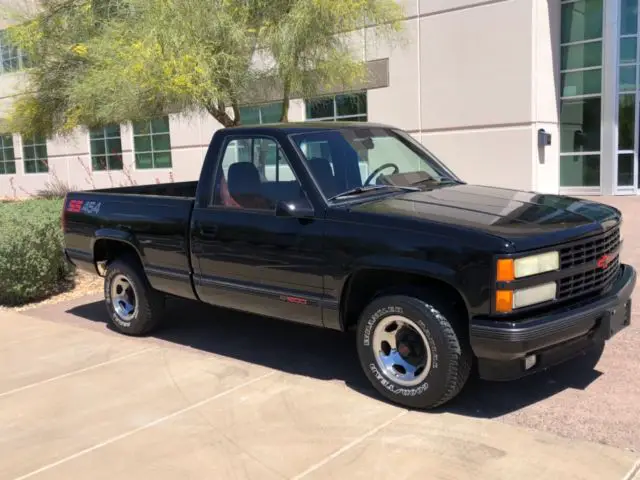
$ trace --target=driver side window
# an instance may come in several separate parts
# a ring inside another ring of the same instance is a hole
[[[275,140],[270,138],[259,137],[247,138],[230,139],[225,148],[221,165],[216,174],[213,206],[217,206],[242,209],[269,211],[274,211],[278,201],[294,202],[298,203],[305,202],[310,205],[301,185],[296,176],[288,160]]]

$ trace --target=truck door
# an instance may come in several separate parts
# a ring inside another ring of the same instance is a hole
[[[261,135],[227,136],[223,146],[223,156],[214,175],[214,193],[209,205],[196,207],[192,217],[191,242],[194,261],[196,291],[203,301],[219,306],[316,325],[322,325],[323,270],[326,263],[322,245],[324,222],[323,213],[314,211],[289,161],[274,138]],[[292,208],[284,210],[276,208],[285,204]]]

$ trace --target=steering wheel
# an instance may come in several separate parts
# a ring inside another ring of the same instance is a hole
[[[367,178],[364,183],[364,186],[369,185],[369,184],[373,178],[383,170],[389,168],[393,168],[394,170],[392,174],[396,174],[399,173],[400,169],[399,168],[396,164],[392,163],[386,163],[375,169]]]

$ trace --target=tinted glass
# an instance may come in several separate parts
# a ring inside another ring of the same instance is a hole
[[[601,98],[582,98],[584,99],[566,100],[562,100],[560,117],[561,125],[560,137],[561,145],[561,152],[600,151],[601,123]]]
[[[562,5],[561,22],[561,42],[566,43],[601,38],[603,30],[603,0],[582,0],[575,2]]]
[[[618,145],[620,150],[630,150],[634,148],[635,124],[635,94],[619,95],[618,122],[618,136],[619,134]]]
[[[563,187],[596,187],[600,185],[600,155],[576,155],[574,156],[560,156],[560,185]]]

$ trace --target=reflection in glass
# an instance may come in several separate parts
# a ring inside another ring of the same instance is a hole
[[[596,154],[592,155],[582,155],[560,156],[560,185],[563,187],[598,187],[600,184],[600,155]]]
[[[561,76],[561,91],[563,97],[597,94],[601,93],[602,77],[602,68],[596,69],[563,73]]]
[[[561,70],[567,70],[601,66],[602,64],[602,41],[595,41],[593,42],[575,44],[562,47],[561,56]]]
[[[561,152],[600,151],[601,123],[601,100],[598,96],[597,98],[587,98],[566,100],[562,100],[561,104],[560,121],[560,134]]]
[[[637,24],[638,16],[638,0],[621,0],[621,14],[620,27],[622,35],[636,34],[638,30]]]
[[[630,63],[635,63],[637,56],[637,37],[629,37],[625,38],[620,38],[620,48],[619,55],[621,64]]]
[[[633,163],[634,165],[634,156],[633,152],[628,154],[620,154],[618,157],[618,186],[633,186],[634,178]]]
[[[619,96],[619,101],[618,132],[619,136],[618,143],[619,150],[630,150],[634,148],[635,126],[635,94],[625,94]]]
[[[561,43],[566,43],[601,38],[603,35],[603,0],[579,0],[579,1],[562,5],[561,19]]]
[[[620,67],[619,74],[619,85],[620,91],[636,91],[636,65],[633,66],[624,66]]]

